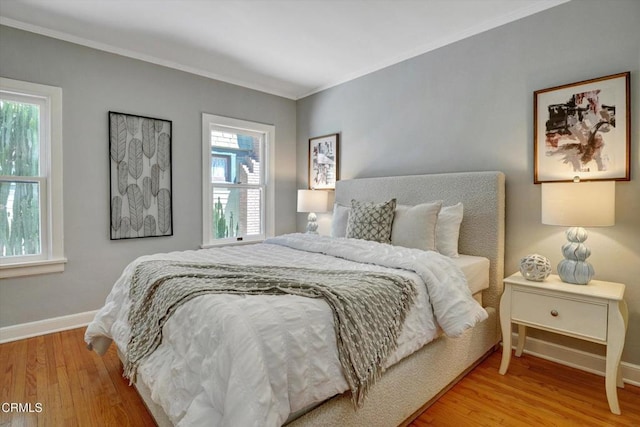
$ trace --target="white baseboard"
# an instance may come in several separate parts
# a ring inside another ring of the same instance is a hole
[[[601,376],[605,376],[606,360],[604,356],[599,355],[579,350],[527,336],[525,344],[524,353],[562,364],[568,366],[594,373]],[[636,386],[640,386],[640,366],[622,361],[621,365],[623,382]],[[518,333],[512,334],[512,342],[517,343]],[[515,350],[515,343],[513,347]]]
[[[0,343],[4,343],[32,337],[81,327],[85,326],[92,321],[98,310],[64,316],[27,323],[0,328]]]

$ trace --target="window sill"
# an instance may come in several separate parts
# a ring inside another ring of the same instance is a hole
[[[266,239],[263,237],[255,238],[251,239],[245,238],[243,240],[227,239],[220,239],[220,241],[200,245],[200,249],[208,249],[217,247],[230,246],[236,246],[253,244],[262,242]]]
[[[54,259],[51,259],[2,265],[0,265],[0,279],[27,276],[54,273],[63,272],[65,263],[67,262],[67,258],[58,258]]]

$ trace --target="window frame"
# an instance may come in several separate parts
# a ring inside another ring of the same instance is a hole
[[[64,271],[64,265],[67,261],[64,255],[63,218],[63,180],[62,139],[62,88],[16,80],[0,77],[0,91],[3,97],[14,100],[27,99],[38,100],[41,106],[39,175],[32,177],[19,177],[3,176],[3,181],[36,182],[40,183],[41,254],[11,257],[0,257],[0,278],[5,278],[59,272]]]
[[[220,116],[207,113],[202,113],[202,248],[208,248],[217,246],[253,243],[259,242],[274,235],[275,225],[275,217],[274,213],[275,205],[274,178],[275,126],[251,121]],[[213,212],[212,190],[214,186],[237,188],[255,188],[256,185],[239,184],[226,182],[212,182],[211,171],[212,167],[211,132],[214,127],[230,128],[235,131],[244,131],[250,133],[257,133],[263,135],[261,171],[264,182],[259,186],[264,187],[261,208],[262,235],[234,237],[220,239],[211,238],[211,219]]]

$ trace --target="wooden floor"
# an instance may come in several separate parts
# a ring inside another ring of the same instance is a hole
[[[503,376],[498,374],[501,356],[500,350],[490,356],[423,413],[409,426],[413,427],[434,426],[483,426],[538,427],[545,426],[590,427],[613,426],[640,427],[640,388],[626,384],[623,389],[617,389],[622,415],[614,415],[609,410],[605,390],[605,378],[600,376],[527,355],[512,358],[507,374]]]
[[[0,413],[0,426],[137,426],[153,426],[154,422],[136,393],[121,376],[121,367],[113,345],[105,357],[100,357],[85,348],[82,328],[0,345],[0,380],[2,409]],[[513,358],[507,376],[498,375],[500,352],[495,352],[412,423],[412,427],[437,426],[640,426],[640,388],[628,385],[618,391],[622,415],[617,417],[609,412],[602,377],[528,356]],[[22,409],[33,412],[7,412],[6,403],[22,403]]]

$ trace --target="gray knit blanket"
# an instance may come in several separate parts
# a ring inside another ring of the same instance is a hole
[[[255,295],[277,295],[286,294],[312,298],[323,298],[332,310],[339,357],[345,377],[350,388],[354,405],[359,406],[363,403],[369,388],[383,372],[386,359],[395,349],[406,316],[416,296],[414,284],[411,280],[400,275],[376,272],[349,271],[267,266],[245,266],[225,264],[200,264],[165,261],[148,261],[138,264],[133,275],[130,290],[131,305],[128,319],[131,329],[131,335],[127,348],[124,375],[134,382],[139,364],[161,344],[163,326],[170,316],[184,303],[200,295],[217,293]]]

